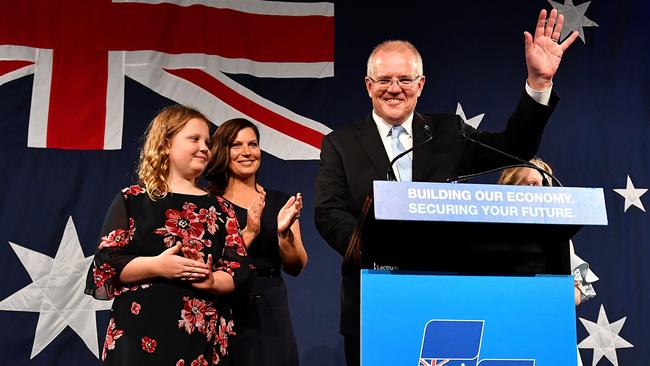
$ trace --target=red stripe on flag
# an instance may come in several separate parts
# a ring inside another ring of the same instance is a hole
[[[21,0],[17,1],[0,1],[0,44],[16,44],[32,47],[53,49],[72,48],[87,50],[154,50],[173,54],[194,53],[217,55],[230,58],[242,58],[263,62],[334,62],[334,16],[290,16],[255,14],[228,9],[219,9],[201,5],[183,6],[170,4],[112,3],[108,0],[75,0],[55,1]]]
[[[3,75],[14,71],[29,65],[35,64],[33,62],[29,61],[0,61],[0,75]]]
[[[320,132],[300,124],[285,117],[260,105],[238,93],[226,85],[203,71],[198,69],[163,69],[169,73],[184,79],[202,88],[234,108],[269,127],[282,133],[319,149],[324,135]]]
[[[46,146],[50,148],[81,149],[103,150],[106,113],[106,102],[108,67],[108,54],[104,51],[83,51],[68,49],[54,52]]]
[[[334,62],[334,16],[289,16],[254,14],[227,9],[219,9],[199,5],[186,7],[181,7],[171,4],[160,4],[154,5],[144,4],[122,3],[110,7],[113,21],[109,24],[113,29],[109,32],[112,36],[109,48],[115,50],[135,50],[150,49],[174,54],[183,53],[198,53],[216,55],[231,58],[242,58],[265,62]]]

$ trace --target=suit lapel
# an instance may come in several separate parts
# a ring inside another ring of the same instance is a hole
[[[433,149],[429,146],[423,146],[413,151],[412,172],[412,181],[423,181],[425,176],[425,170],[428,164],[431,160],[433,156]],[[413,146],[424,141],[426,137],[425,129],[424,128],[425,124],[429,124],[430,130],[433,135],[433,139],[436,139],[433,126],[421,115],[415,111],[413,119]],[[434,141],[429,141],[427,145],[436,143]]]
[[[372,118],[371,114],[357,124],[356,136],[361,146],[366,153],[368,157],[375,169],[379,179],[385,179],[385,177],[389,162],[388,156],[382,143],[382,139]]]

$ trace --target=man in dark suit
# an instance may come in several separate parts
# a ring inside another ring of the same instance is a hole
[[[532,158],[538,148],[544,127],[559,98],[551,91],[552,81],[564,52],[577,37],[577,31],[570,35],[562,44],[558,44],[564,18],[552,10],[547,22],[546,11],[541,10],[534,36],[525,31],[525,48],[528,76],[524,93],[505,130],[500,133],[479,132],[463,122],[459,116],[443,114],[423,115],[414,111],[425,82],[421,57],[416,48],[406,41],[386,41],[375,48],[369,58],[365,82],[373,108],[372,113],[360,121],[332,132],[323,139],[321,150],[321,167],[317,179],[315,210],[316,225],[322,237],[339,253],[345,257],[362,213],[365,199],[372,194],[372,181],[385,180],[390,160],[400,152],[417,144],[432,136],[432,140],[398,161],[392,168],[397,179],[403,181],[440,181],[460,175],[484,170],[505,164],[509,161],[462,137],[463,134],[526,160]],[[359,364],[359,263],[344,261],[342,287],[341,316],[341,332],[345,338],[346,361],[349,366]],[[387,244],[382,239],[363,237],[360,247],[364,250]],[[365,231],[373,221],[371,215],[364,221]],[[377,268],[383,265],[375,262],[368,265]]]

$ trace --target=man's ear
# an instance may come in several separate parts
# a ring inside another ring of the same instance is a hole
[[[367,90],[369,97],[373,98],[372,97],[372,92],[371,90],[372,86],[372,82],[367,75],[364,80]]]
[[[418,89],[417,96],[419,97],[421,95],[425,82],[426,77],[423,74],[418,81]]]

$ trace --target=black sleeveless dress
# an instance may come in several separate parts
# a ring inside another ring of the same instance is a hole
[[[255,266],[255,276],[248,296],[238,298],[233,306],[236,335],[231,341],[231,366],[290,366],[299,365],[298,353],[289,309],[286,286],[281,276],[281,263],[277,232],[277,214],[291,196],[281,192],[267,190],[265,207],[262,216],[260,233],[248,248],[249,261]],[[247,209],[232,204],[238,220],[243,226],[247,219]]]

